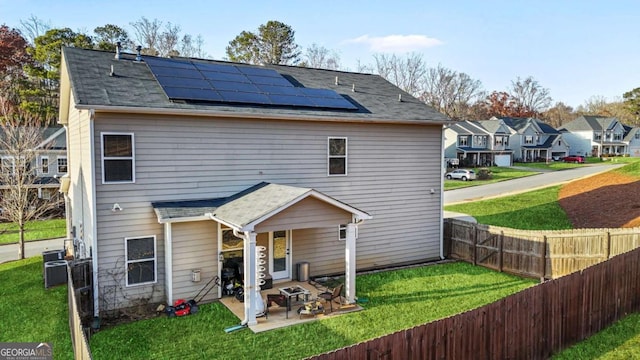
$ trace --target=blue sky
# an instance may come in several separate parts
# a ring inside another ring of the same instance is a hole
[[[95,27],[110,23],[126,28],[133,36],[130,24],[143,16],[179,25],[184,33],[203,36],[208,57],[223,59],[225,45],[243,30],[256,31],[259,25],[271,20],[283,21],[294,29],[297,43],[304,47],[316,43],[340,53],[342,66],[355,71],[358,59],[363,64],[373,63],[373,53],[393,53],[401,55],[411,52],[423,54],[428,66],[442,65],[481,80],[486,91],[505,90],[516,77],[533,76],[543,86],[549,89],[553,99],[575,107],[593,96],[604,97],[611,101],[621,97],[624,92],[640,86],[640,38],[637,33],[640,22],[640,0],[576,1],[571,0],[505,1],[492,0],[428,1],[257,1],[130,1],[20,0],[0,0],[0,22],[14,28],[32,15],[49,22],[51,26],[91,32]]]

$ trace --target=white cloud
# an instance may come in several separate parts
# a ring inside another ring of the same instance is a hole
[[[371,37],[368,35],[363,35],[353,39],[349,39],[344,42],[348,43],[363,44],[368,45],[370,50],[376,52],[409,52],[440,45],[444,43],[440,40],[423,35],[391,35],[380,37]]]

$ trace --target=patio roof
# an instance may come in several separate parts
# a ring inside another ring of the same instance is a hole
[[[195,218],[208,219],[213,219],[238,230],[252,230],[254,226],[294,204],[308,197],[313,197],[355,215],[357,219],[364,220],[372,218],[369,214],[310,188],[305,188],[263,182],[228,197],[196,200],[174,201],[153,202],[152,205],[160,223],[187,221]]]

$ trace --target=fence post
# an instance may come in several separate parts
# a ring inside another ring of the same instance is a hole
[[[477,265],[477,242],[478,232],[478,228],[477,224],[473,224],[474,228],[473,245],[473,264],[474,266]]]
[[[610,258],[611,238],[611,236],[610,231],[607,231],[606,236],[607,236],[606,243],[606,256],[605,260],[611,259]]]
[[[503,272],[503,249],[504,235],[504,231],[501,231],[500,233],[499,242],[498,246],[499,246],[498,254],[499,258],[498,266],[499,268],[499,272]]]
[[[540,281],[542,284],[545,280],[546,268],[546,260],[547,240],[547,236],[545,235],[543,236],[542,253],[540,258],[541,272],[541,276]]]

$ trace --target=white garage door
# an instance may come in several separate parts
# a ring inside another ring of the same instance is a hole
[[[511,166],[511,156],[509,155],[495,155],[495,162],[496,166],[501,166],[506,167]]]

